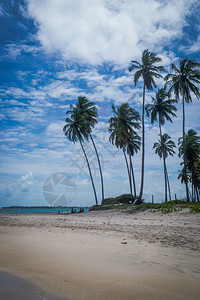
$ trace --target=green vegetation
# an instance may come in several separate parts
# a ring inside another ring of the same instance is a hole
[[[148,210],[153,213],[160,212],[163,214],[167,214],[169,213],[182,211],[185,208],[189,208],[190,213],[200,213],[200,203],[189,203],[185,201],[181,200],[173,200],[168,202],[160,203],[145,203],[143,202],[139,204],[137,204],[133,206],[134,197],[132,195],[128,194],[124,194],[115,198],[109,198],[105,199],[103,204],[101,205],[92,207],[91,210],[115,210],[126,211],[132,214],[133,213],[140,212]]]
[[[117,204],[122,203],[127,204],[131,204],[133,203],[135,199],[134,199],[133,195],[129,194],[124,194],[117,197],[113,198],[108,198],[104,199],[104,202],[103,200],[102,205]]]

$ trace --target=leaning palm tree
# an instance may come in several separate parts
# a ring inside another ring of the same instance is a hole
[[[192,129],[190,129],[185,135],[186,158],[187,169],[190,173],[191,177],[192,189],[192,200],[196,199],[199,203],[198,185],[197,183],[198,181],[197,171],[200,165],[200,138],[197,133],[197,132]],[[179,143],[178,141],[179,147],[179,157],[183,156],[184,152],[183,151],[183,138],[179,138]]]
[[[175,153],[174,148],[176,147],[175,143],[171,140],[169,139],[171,138],[166,132],[165,134],[161,136],[160,140],[157,141],[159,142],[154,143],[153,149],[155,149],[155,153],[159,155],[160,158],[163,158],[164,164],[164,169],[165,187],[165,202],[167,202],[167,176],[168,176],[167,172],[166,159],[168,156],[169,155],[173,156]]]
[[[71,113],[71,116],[66,118],[66,124],[63,129],[65,135],[71,142],[76,143],[78,140],[80,144],[84,154],[87,164],[90,176],[93,189],[95,198],[96,205],[98,205],[97,196],[95,187],[93,179],[89,162],[84,148],[83,145],[84,140],[88,141],[90,128],[89,129],[88,123],[85,119],[81,114],[79,110],[75,109],[71,110],[73,111],[69,111],[65,112],[68,114]]]
[[[156,88],[157,86],[154,80],[154,78],[159,78],[163,77],[158,73],[165,70],[162,66],[156,66],[155,64],[160,62],[161,58],[158,57],[147,49],[143,51],[142,58],[142,62],[140,63],[136,61],[131,61],[131,65],[128,69],[130,72],[134,70],[135,70],[134,80],[135,86],[136,86],[140,78],[144,79],[143,80],[143,98],[142,119],[142,164],[141,181],[141,185],[139,197],[141,199],[143,194],[144,178],[144,168],[145,146],[145,127],[144,123],[145,113],[145,94],[146,88],[148,91],[152,91],[154,86]]]
[[[85,119],[86,122],[88,122],[88,128],[94,128],[95,124],[98,123],[97,119],[98,115],[96,106],[95,106],[94,102],[90,102],[86,97],[80,96],[78,98],[78,102],[76,103],[76,107],[80,112],[81,116]],[[93,145],[96,154],[99,167],[100,176],[101,180],[102,194],[102,203],[104,199],[104,187],[102,170],[100,160],[98,153],[97,148],[95,144],[94,140],[91,133],[92,130],[89,130],[88,133]]]
[[[110,124],[109,130],[110,134],[109,141],[118,148],[122,149],[124,154],[126,164],[127,168],[130,186],[130,191],[132,195],[132,190],[131,173],[134,181],[134,177],[133,168],[129,167],[126,155],[126,150],[128,145],[130,145],[130,147],[136,147],[136,136],[138,136],[134,129],[140,129],[140,123],[139,125],[140,118],[139,113],[134,109],[130,107],[128,103],[125,103],[120,106],[116,108],[113,104],[112,108],[114,115],[114,116],[110,118],[109,122]],[[129,150],[130,155],[129,158],[130,160],[132,155]]]
[[[156,97],[152,97],[152,104],[147,104],[145,107],[145,111],[146,109],[147,116],[151,118],[151,124],[153,124],[158,121],[160,134],[161,140],[162,138],[162,131],[161,127],[164,125],[166,120],[172,122],[172,117],[177,117],[175,113],[174,113],[177,109],[174,104],[177,102],[175,99],[170,99],[169,95],[163,87],[161,90],[160,88],[156,94]],[[168,177],[167,175],[167,180],[169,192],[169,197],[171,201],[171,199],[170,187]],[[164,156],[162,156],[163,158],[163,165],[164,163]]]
[[[200,92],[197,85],[200,84],[200,69],[199,71],[200,64],[188,58],[185,58],[180,61],[178,68],[172,62],[171,66],[173,73],[169,74],[165,77],[166,82],[166,86],[170,86],[169,93],[174,92],[176,100],[179,100],[182,96],[183,114],[183,135],[182,133],[183,141],[183,152],[184,166],[186,190],[186,198],[188,202],[190,201],[188,185],[187,174],[186,156],[185,133],[185,102],[188,103],[192,102],[191,91],[199,100],[200,96]]]

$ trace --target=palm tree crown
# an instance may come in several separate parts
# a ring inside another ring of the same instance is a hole
[[[186,146],[186,160],[191,163],[193,164],[198,161],[200,161],[200,138],[197,134],[197,132],[192,129],[190,129],[185,136]],[[179,148],[179,156],[180,158],[183,154],[183,138],[181,137],[178,142]]]
[[[181,95],[184,101],[188,102],[192,102],[191,92],[193,92],[195,96],[199,99],[200,97],[200,93],[198,88],[195,84],[200,84],[200,72],[198,68],[200,67],[200,64],[190,59],[186,58],[185,58],[180,61],[179,68],[174,65],[176,64],[171,63],[171,68],[174,72],[175,73],[168,74],[165,78],[166,82],[166,86],[170,86],[169,92],[171,93],[173,91],[177,100],[179,100],[180,96]]]
[[[71,118],[67,117],[65,121],[66,121],[67,124],[64,126],[63,130],[67,138],[74,143],[80,140],[82,142],[83,142],[85,138],[87,141],[89,137],[88,130],[88,124],[81,115],[80,111],[73,109],[71,112]],[[69,114],[70,112],[71,111],[67,111],[66,114]]]
[[[158,121],[160,125],[164,125],[165,121],[166,120],[172,122],[171,116],[176,117],[176,114],[173,112],[178,110],[177,109],[174,104],[177,102],[175,99],[170,99],[168,94],[165,89],[159,89],[157,93],[156,92],[156,97],[152,97],[153,104],[148,104],[145,106],[146,112],[148,117],[151,117],[151,124],[153,124]]]
[[[169,138],[171,138],[166,132],[161,138],[158,142],[154,143],[153,149],[155,149],[155,153],[159,155],[160,159],[161,158],[164,156],[165,160],[168,156],[168,155],[172,156],[176,153],[175,152],[173,148],[177,147],[176,146],[174,142]]]
[[[134,139],[132,138],[137,135],[135,131],[135,129],[139,129],[140,127],[139,121],[140,119],[139,113],[133,108],[130,107],[128,103],[125,103],[120,106],[116,108],[113,104],[112,108],[114,115],[114,116],[110,118],[109,123],[110,123],[109,132],[111,132],[111,134],[109,138],[109,141],[117,147],[120,148],[124,147],[128,142],[130,139]]]
[[[142,63],[132,60],[131,62],[131,66],[128,68],[129,72],[136,70],[134,78],[135,87],[137,84],[138,80],[142,77],[144,81],[144,84],[148,91],[149,90],[153,90],[153,87],[157,87],[156,82],[155,84],[154,78],[160,78],[163,76],[158,73],[159,72],[165,71],[164,70],[163,66],[156,66],[155,63],[159,63],[162,59],[158,57],[147,49],[143,51],[142,58]]]

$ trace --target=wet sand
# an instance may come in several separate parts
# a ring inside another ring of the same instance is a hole
[[[0,270],[27,280],[36,289],[49,296],[45,299],[83,299],[128,299],[153,300],[168,299],[195,300],[199,299],[200,270],[200,255],[199,246],[200,220],[199,215],[185,211],[181,213],[165,215],[158,213],[143,212],[132,215],[124,213],[108,212],[95,212],[66,216],[40,215],[0,216]]]
[[[43,291],[39,290],[36,286],[34,286],[27,281],[19,277],[11,275],[12,274],[0,272],[0,299],[3,300],[39,300],[43,299],[54,300],[60,300],[57,298],[45,295]]]

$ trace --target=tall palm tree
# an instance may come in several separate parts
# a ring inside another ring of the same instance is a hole
[[[140,138],[135,131],[135,129],[139,129],[140,127],[139,121],[140,119],[139,113],[135,109],[130,107],[128,103],[125,103],[120,106],[116,108],[113,104],[112,108],[114,116],[110,118],[109,123],[110,123],[109,132],[111,132],[109,139],[110,142],[118,148],[122,149],[123,151],[126,163],[128,174],[130,186],[130,191],[132,195],[132,190],[131,175],[133,178],[134,193],[136,196],[136,191],[134,174],[133,169],[132,163],[131,156],[138,151],[140,146],[139,143]],[[130,166],[129,168],[126,154],[126,150],[129,156]]]
[[[84,148],[83,145],[84,140],[88,141],[89,135],[89,127],[88,123],[85,119],[81,114],[79,110],[75,109],[71,110],[73,111],[67,111],[66,114],[71,114],[70,119],[68,116],[65,120],[67,124],[63,127],[63,132],[64,130],[65,135],[71,142],[76,143],[78,140],[80,144],[86,160],[90,176],[93,189],[95,198],[96,205],[98,205],[97,196],[95,187],[93,179],[89,162]]]
[[[158,121],[161,141],[162,139],[162,131],[161,126],[163,126],[164,125],[166,120],[172,122],[173,122],[171,117],[177,117],[175,113],[173,112],[177,110],[177,109],[174,104],[177,102],[175,99],[170,99],[169,95],[164,88],[157,90],[156,97],[152,97],[152,104],[147,104],[145,107],[145,111],[146,109],[147,116],[151,118],[151,124],[153,124]],[[169,191],[169,199],[171,199],[170,186],[168,178],[168,174],[166,179]],[[163,160],[163,165],[164,163],[164,156],[162,156]]]
[[[135,70],[134,81],[135,87],[141,77],[143,80],[143,98],[142,119],[142,164],[141,181],[141,185],[139,198],[141,199],[143,194],[144,178],[144,167],[145,147],[145,126],[144,122],[145,114],[145,92],[146,88],[149,91],[153,90],[153,87],[157,87],[156,82],[155,84],[154,78],[159,78],[163,77],[158,73],[165,70],[162,66],[156,66],[155,64],[159,63],[162,59],[158,57],[147,49],[143,51],[142,58],[142,62],[140,63],[136,61],[131,61],[131,65],[128,69],[130,72],[134,70]]]
[[[158,154],[161,159],[163,156],[164,164],[164,169],[165,187],[165,202],[167,202],[167,172],[166,159],[168,156],[169,155],[173,156],[175,153],[174,148],[176,147],[175,143],[171,140],[169,139],[171,138],[166,132],[165,134],[161,136],[160,140],[157,141],[159,142],[154,143],[153,149],[155,149],[155,153]]]
[[[174,92],[176,100],[179,100],[182,96],[183,118],[183,135],[182,133],[183,141],[183,148],[184,170],[185,174],[186,182],[185,180],[186,188],[186,198],[189,203],[190,200],[189,193],[187,175],[186,177],[187,172],[186,159],[185,133],[185,102],[188,103],[192,102],[191,91],[199,100],[200,96],[200,92],[197,85],[200,84],[200,69],[199,71],[200,64],[192,60],[187,58],[183,58],[180,62],[178,67],[172,63],[171,66],[173,73],[169,74],[165,77],[166,82],[166,86],[170,86],[169,93]]]
[[[102,203],[104,199],[104,187],[102,170],[100,160],[98,153],[97,148],[95,144],[94,140],[91,133],[92,132],[92,128],[94,128],[95,124],[98,123],[97,119],[98,115],[96,106],[95,106],[94,102],[90,102],[86,97],[80,96],[78,98],[78,102],[76,103],[76,107],[80,112],[80,113],[85,120],[88,124],[89,131],[88,132],[89,135],[91,140],[96,154],[99,167],[100,176],[101,180],[102,196]]]
[[[199,202],[198,186],[197,181],[198,183],[198,178],[197,171],[200,167],[200,138],[197,134],[197,132],[192,129],[190,129],[185,135],[185,140],[186,156],[186,160],[187,170],[190,172],[191,176],[192,188],[193,194],[192,192],[193,198],[195,198]],[[183,148],[183,138],[179,138],[179,143],[178,141],[179,147],[179,157],[183,156],[184,153]]]

